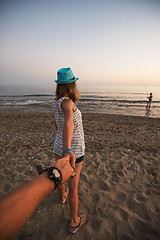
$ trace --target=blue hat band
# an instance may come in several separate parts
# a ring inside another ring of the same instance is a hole
[[[61,80],[59,79],[55,81],[57,84],[67,84],[72,83],[78,80],[80,78],[77,78],[73,77],[72,79],[68,79],[64,80],[65,79]]]

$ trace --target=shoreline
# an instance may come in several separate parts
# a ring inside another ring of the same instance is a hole
[[[88,223],[79,230],[76,234],[76,240],[82,240],[91,239],[96,240],[109,239],[107,240],[120,239],[126,239],[137,240],[141,239],[158,240],[160,233],[159,227],[160,217],[159,213],[160,209],[160,203],[159,199],[160,195],[160,162],[159,158],[160,152],[160,119],[135,116],[116,115],[106,114],[82,113],[84,128],[86,147],[85,159],[82,168],[79,185],[79,212],[87,214]],[[45,113],[39,112],[34,113],[30,112],[0,112],[1,129],[0,142],[1,147],[0,152],[1,157],[0,166],[0,182],[1,186],[0,197],[37,176],[36,165],[42,165],[42,167],[48,167],[54,160],[53,147],[55,135],[55,128],[52,112]],[[49,240],[58,238],[69,240],[74,237],[67,231],[67,224],[69,220],[69,210],[68,203],[62,206],[59,202],[59,197],[56,191],[48,196],[38,207],[14,239],[31,239],[35,240],[40,239]]]
[[[16,108],[17,109],[6,111],[8,110],[2,110],[1,108],[0,115],[8,115],[12,114],[14,115],[19,114],[23,115],[28,114],[40,114],[38,115],[45,114],[52,114],[53,116],[53,112],[52,108],[45,107],[44,110],[45,111],[41,111],[33,109],[32,108],[27,110],[28,111],[24,110],[19,110]],[[124,114],[108,113],[99,113],[91,112],[93,113],[87,112],[85,112],[81,111],[83,117],[83,115],[94,115],[109,116],[114,117],[112,116],[123,117],[128,117],[149,119],[153,120],[151,119],[160,119],[160,117],[148,116],[132,115]],[[48,108],[47,110],[45,109]]]
[[[86,107],[86,105],[81,103],[77,103],[79,104],[77,106],[82,113],[83,114],[99,114],[125,116],[145,117],[154,119],[156,118],[160,118],[160,115],[159,108],[154,107],[156,106],[151,107],[151,110],[147,109],[146,108],[145,106],[140,108],[128,108],[124,109],[120,107],[119,109],[117,108],[112,107],[110,108],[102,107],[102,108],[98,106],[96,108],[96,104],[91,104],[90,107]],[[45,113],[45,114],[54,112],[53,111],[52,108],[52,103],[44,105],[45,104],[37,104],[10,106],[11,105],[2,106],[1,104],[0,109],[0,113],[7,113],[11,112],[12,113],[16,112],[17,113],[21,112],[25,113]]]

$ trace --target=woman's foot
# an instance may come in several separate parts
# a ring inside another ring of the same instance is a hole
[[[69,190],[68,186],[65,191],[64,195],[61,199],[60,197],[60,203],[63,204],[65,203],[68,196]]]
[[[77,219],[77,221],[71,220],[70,219],[69,226],[69,231],[72,233],[76,233],[83,224],[84,226],[85,221],[86,223],[86,218],[85,214],[81,214]]]

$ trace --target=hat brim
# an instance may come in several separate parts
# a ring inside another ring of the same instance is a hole
[[[61,80],[56,80],[54,81],[58,84],[67,84],[72,83],[78,80],[80,78],[76,78],[73,80],[66,80],[60,81]]]

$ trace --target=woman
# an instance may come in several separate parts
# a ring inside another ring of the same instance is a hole
[[[70,158],[72,166],[75,166],[75,170],[76,176],[69,180],[68,184],[69,188],[65,192],[65,186],[64,184],[58,187],[59,192],[60,196],[60,202],[65,203],[69,190],[69,195],[68,197],[70,209],[71,219],[69,223],[69,228],[70,232],[74,233],[84,224],[86,220],[86,216],[83,214],[78,216],[78,185],[80,173],[82,166],[84,155],[85,148],[83,127],[82,122],[82,118],[81,113],[75,104],[79,99],[79,93],[76,86],[76,81],[80,78],[75,78],[71,69],[69,68],[63,68],[57,71],[57,78],[58,78],[55,82],[57,83],[56,94],[56,98],[53,102],[53,110],[56,124],[57,132],[55,140],[54,150],[56,161],[64,156],[68,156]]]

